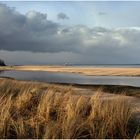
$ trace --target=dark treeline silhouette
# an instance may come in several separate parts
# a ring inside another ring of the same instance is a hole
[[[0,59],[0,66],[6,66],[5,62],[3,61],[5,60]]]

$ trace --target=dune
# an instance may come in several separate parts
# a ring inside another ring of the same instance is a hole
[[[0,138],[11,138],[26,139],[24,138],[33,139],[39,139],[43,138],[48,139],[101,139],[113,139],[117,138],[122,139],[140,138],[140,134],[138,128],[140,124],[140,99],[136,97],[131,96],[127,96],[127,93],[123,92],[118,94],[112,94],[102,91],[102,89],[86,88],[54,84],[50,84],[37,82],[32,82],[22,81],[0,78],[0,117],[0,124],[1,122],[0,131]]]

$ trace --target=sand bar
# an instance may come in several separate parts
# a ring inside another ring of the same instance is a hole
[[[140,68],[118,68],[114,67],[110,68],[112,67],[107,68],[101,67],[102,68],[96,67],[81,67],[65,66],[13,66],[11,67],[0,67],[0,70],[5,70],[3,69],[10,70],[16,70],[33,71],[40,71],[57,72],[63,72],[74,73],[78,73],[86,75],[101,76],[140,76]]]

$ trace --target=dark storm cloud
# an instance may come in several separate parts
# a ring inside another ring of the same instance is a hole
[[[59,13],[57,16],[58,19],[63,19],[61,20],[69,19],[69,17],[64,13]]]
[[[87,26],[82,26],[80,25],[68,27],[64,27],[47,19],[47,14],[34,11],[30,11],[24,15],[5,5],[1,4],[0,7],[0,49],[10,51],[24,51],[33,52],[52,53],[71,52],[77,54],[79,54],[84,57],[78,58],[76,60],[89,61],[90,63],[95,62],[100,62],[105,61],[110,62],[120,62],[123,60],[129,61],[131,57],[132,58],[138,58],[139,54],[138,53],[140,50],[140,28],[133,27],[131,28],[124,28],[108,29],[101,27],[88,28]]]

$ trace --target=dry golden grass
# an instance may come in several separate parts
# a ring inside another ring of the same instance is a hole
[[[18,82],[13,80],[9,80],[1,79],[0,82],[0,138],[34,138],[61,139],[94,138],[130,138],[139,138],[140,134],[137,127],[133,114],[133,111],[130,105],[125,102],[121,95],[117,100],[102,100],[101,96],[102,92],[98,89],[93,96],[74,96],[72,88],[63,88],[61,87],[48,85],[47,87],[42,84],[37,83],[25,82]]]

